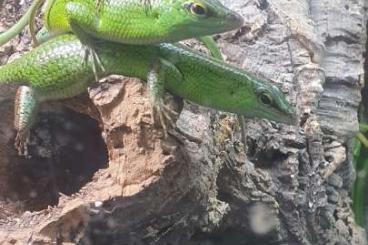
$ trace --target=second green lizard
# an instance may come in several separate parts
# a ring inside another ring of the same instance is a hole
[[[165,90],[192,102],[219,110],[235,113],[249,117],[266,118],[277,122],[294,123],[295,119],[294,109],[287,101],[284,94],[278,88],[267,81],[258,79],[242,70],[213,58],[205,56],[178,45],[166,44],[150,46],[123,45],[111,42],[101,41],[97,46],[96,50],[106,70],[100,73],[101,77],[114,74],[140,78],[147,81],[148,85],[149,96],[154,109],[162,120],[163,116],[164,106],[162,97]],[[84,62],[84,48],[80,41],[73,35],[62,35],[43,44],[11,63],[0,68],[0,83],[22,83],[27,86],[20,87],[16,108],[16,127],[19,132],[17,141],[21,147],[35,118],[39,103],[51,100],[70,98],[84,92],[93,79],[92,68],[90,62]]]

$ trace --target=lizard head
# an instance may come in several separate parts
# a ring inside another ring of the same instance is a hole
[[[255,105],[255,109],[253,113],[255,117],[268,119],[277,122],[291,124],[296,124],[296,116],[294,108],[292,107],[286,99],[284,93],[277,87],[271,84],[263,84],[254,88],[256,99]]]
[[[277,87],[267,81],[262,81],[253,77],[247,76],[248,83],[235,83],[234,87],[228,89],[231,96],[227,96],[227,103],[232,104],[232,107],[237,109],[231,111],[249,118],[262,118],[282,123],[296,125],[296,114],[294,108],[290,105],[282,91]]]
[[[161,11],[162,24],[161,27],[166,25],[168,32],[172,32],[172,36],[178,40],[221,33],[239,28],[243,25],[243,19],[240,15],[226,7],[222,3],[217,0],[179,0],[175,1],[170,1],[175,5],[166,11]]]
[[[294,108],[290,105],[282,91],[277,87],[267,82],[261,83],[256,82],[253,86],[253,92],[252,105],[247,108],[246,113],[243,114],[246,116],[268,119],[277,122],[291,124],[296,124],[296,116]]]

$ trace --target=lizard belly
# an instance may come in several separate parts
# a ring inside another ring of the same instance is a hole
[[[71,98],[76,96],[84,92],[86,92],[91,80],[83,79],[79,79],[81,80],[71,83],[69,83],[66,87],[64,83],[62,87],[57,87],[49,86],[51,87],[34,88],[36,94],[39,101],[42,102],[51,100],[55,100]]]

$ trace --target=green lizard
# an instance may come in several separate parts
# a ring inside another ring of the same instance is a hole
[[[205,56],[179,45],[169,44],[164,44],[149,46],[123,45],[116,43],[104,41],[99,41],[96,50],[106,70],[98,75],[104,76],[115,74],[139,78],[147,81],[150,101],[161,120],[165,117],[162,97],[165,90],[199,105],[252,117],[264,118],[289,124],[295,121],[294,111],[278,88],[267,81],[258,79],[242,70],[211,57]],[[70,98],[84,92],[93,79],[92,66],[89,62],[84,62],[83,45],[75,36],[66,33],[44,43],[11,63],[0,67],[0,83],[22,83],[26,85],[19,87],[16,108],[15,127],[18,131],[17,140],[18,149],[22,149],[36,115],[38,104],[50,100]]]
[[[243,20],[241,16],[225,7],[217,0],[143,0],[98,0],[48,0],[44,18],[45,26],[43,34],[48,33],[48,38],[62,33],[73,32],[88,46],[90,37],[92,37],[129,44],[149,44],[165,42],[174,42],[190,38],[210,35],[228,31],[241,27]],[[0,45],[4,44],[17,34],[30,22],[32,37],[36,41],[33,22],[36,11],[44,0],[35,0],[24,16],[10,29],[0,35]],[[212,46],[213,41],[205,38],[203,42],[210,47],[210,52],[218,56],[218,48]]]

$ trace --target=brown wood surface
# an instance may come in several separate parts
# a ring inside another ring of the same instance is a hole
[[[15,87],[1,86],[0,94],[0,244],[74,244],[207,244],[365,244],[364,230],[354,224],[349,191],[355,178],[352,163],[351,140],[358,128],[357,113],[364,73],[363,66],[366,37],[366,14],[363,0],[348,1],[324,0],[299,1],[295,0],[223,0],[224,4],[244,15],[245,24],[242,29],[216,37],[227,61],[258,75],[272,80],[285,91],[289,100],[298,108],[299,126],[290,126],[277,124],[263,120],[246,120],[246,146],[240,143],[239,127],[234,116],[176,101],[175,105],[183,109],[168,139],[163,139],[162,131],[153,124],[145,87],[139,80],[113,77],[90,89],[88,93],[72,100],[44,105],[40,114],[40,119],[32,132],[30,147],[32,157],[27,159],[17,156],[13,145],[14,139],[12,103]],[[10,0],[0,1],[0,31],[6,30],[25,11],[27,3]],[[29,33],[25,33],[0,50],[0,63],[6,63],[10,55],[30,48]]]

